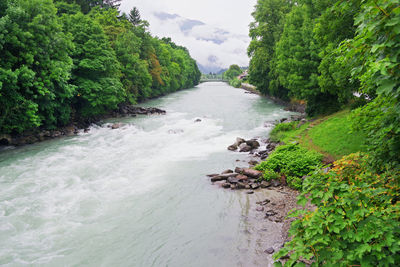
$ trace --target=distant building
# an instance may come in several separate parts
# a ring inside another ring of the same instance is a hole
[[[249,75],[248,72],[248,70],[245,71],[237,77],[239,80],[247,79]]]

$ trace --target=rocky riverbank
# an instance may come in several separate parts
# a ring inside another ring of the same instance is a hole
[[[134,117],[138,115],[166,114],[166,111],[154,107],[146,108],[129,105],[121,105],[119,108],[107,114],[86,119],[75,119],[70,125],[53,130],[37,130],[20,134],[11,135],[9,134],[0,134],[0,146],[19,146],[38,142],[65,136],[72,136],[77,134],[81,131],[88,132],[91,124],[103,125],[102,120],[110,118],[130,117]],[[115,129],[120,128],[122,124],[116,123],[110,126],[110,128]]]
[[[289,240],[288,231],[293,218],[287,218],[290,211],[302,207],[297,204],[297,197],[299,192],[288,187],[285,178],[274,179],[270,181],[263,180],[263,173],[252,168],[263,160],[281,144],[272,141],[268,139],[264,140],[255,138],[248,140],[238,137],[235,143],[228,147],[228,150],[241,153],[249,153],[251,159],[248,163],[249,167],[237,167],[233,170],[229,169],[217,174],[211,174],[207,175],[213,184],[227,190],[239,190],[248,195],[251,211],[248,217],[252,218],[252,228],[257,230],[248,233],[256,235],[253,239],[261,240],[260,245],[256,247],[256,252],[266,254],[269,259],[269,262],[273,262],[272,258],[272,254],[277,251]],[[265,127],[270,127],[279,122],[300,121],[305,120],[303,115],[299,115],[272,122],[265,122]],[[305,208],[314,209],[310,204]]]

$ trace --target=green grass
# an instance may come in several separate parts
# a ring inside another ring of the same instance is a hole
[[[328,116],[321,117],[312,122],[308,122],[298,128],[298,122],[290,123],[283,123],[279,124],[271,131],[270,138],[272,141],[281,142],[288,144],[296,142],[300,143],[300,145],[310,150],[313,150],[323,154],[328,162],[336,160],[346,155],[364,150],[363,144],[364,144],[365,137],[362,133],[356,132],[351,133],[351,121],[349,120],[350,112],[349,110],[343,110]]]
[[[342,156],[364,150],[363,144],[365,139],[364,135],[358,132],[351,132],[351,122],[349,119],[350,111],[346,110],[334,114],[322,120],[323,121],[310,129],[305,137],[309,142],[311,141],[314,145],[318,147],[323,151],[331,155],[336,159],[341,158]]]

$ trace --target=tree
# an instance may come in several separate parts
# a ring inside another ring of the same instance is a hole
[[[238,65],[234,64],[235,65],[231,65],[227,71],[223,74],[223,77],[226,79],[231,80],[238,76],[243,72],[241,68]]]
[[[0,52],[2,56],[0,63],[0,133],[18,133],[41,126],[47,128],[52,128],[65,124],[69,121],[71,112],[69,101],[74,92],[74,87],[68,84],[72,62],[67,53],[72,50],[72,44],[68,37],[62,32],[62,28],[56,15],[57,11],[51,0],[16,0],[3,11],[5,15],[0,18]]]
[[[135,7],[133,7],[133,8],[130,12],[128,16],[129,21],[131,22],[133,26],[138,26],[142,20],[141,19],[140,13],[138,9]]]
[[[74,62],[74,67],[71,82],[76,88],[77,92],[73,100],[74,107],[82,117],[88,117],[100,114],[117,107],[117,104],[121,103],[125,97],[123,87],[120,81],[120,65],[116,58],[115,52],[112,49],[102,28],[96,21],[85,15],[79,13],[75,15],[63,15],[64,25],[64,30],[72,34],[75,47],[71,55]]]

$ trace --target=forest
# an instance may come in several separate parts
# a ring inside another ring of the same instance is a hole
[[[117,108],[120,104],[133,104],[179,90],[197,85],[201,75],[196,63],[186,48],[175,44],[170,38],[154,38],[148,31],[149,23],[141,18],[138,8],[133,8],[129,14],[122,13],[118,10],[121,0],[92,1],[72,0],[6,0],[0,2],[0,134],[16,134],[37,129],[54,129],[68,124],[77,119],[88,118],[106,113]]]
[[[314,118],[315,122],[302,126],[295,122],[279,125],[271,132],[271,139],[292,141],[291,136],[300,136],[300,146],[287,145],[280,148],[265,162],[256,167],[263,171],[266,179],[283,175],[288,179],[288,183],[301,192],[300,201],[303,205],[310,202],[317,208],[313,211],[299,210],[291,215],[298,219],[292,223],[291,239],[280,252],[275,255],[275,259],[285,259],[285,266],[324,266],[395,266],[400,260],[400,114],[400,3],[396,0],[301,0],[297,1],[281,0],[258,0],[250,27],[251,43],[247,51],[251,58],[249,81],[264,94],[288,101],[305,103],[307,115]],[[326,171],[321,171],[320,159],[313,154],[307,155],[303,148],[313,144],[312,150],[317,142],[327,149],[341,156]],[[322,127],[312,130],[319,122]],[[303,126],[306,134],[300,134]],[[326,116],[341,111],[336,115]]]

